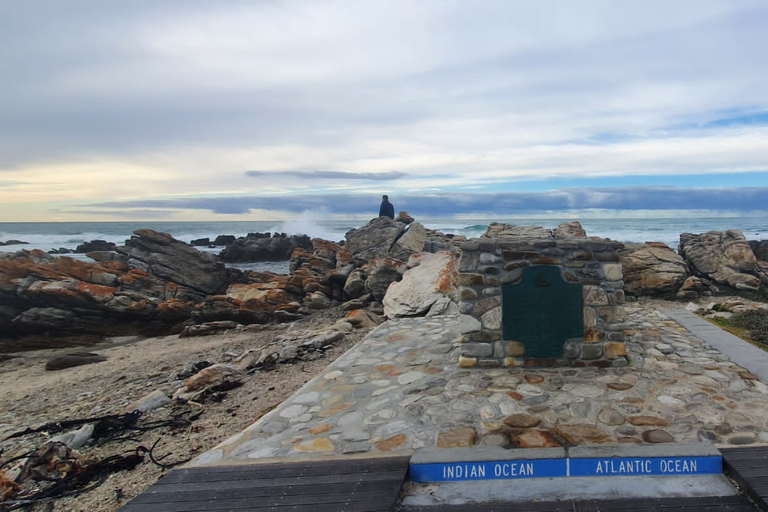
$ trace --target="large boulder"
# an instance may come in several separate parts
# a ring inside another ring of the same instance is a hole
[[[311,239],[311,252],[303,247],[298,247],[293,250],[290,259],[290,273],[295,274],[321,276],[336,270],[337,264],[337,255],[340,249],[337,243],[318,238]]]
[[[510,224],[494,222],[490,224],[487,230],[482,236],[482,238],[494,238],[507,237],[531,239],[550,239],[554,238],[552,233],[544,228],[539,226],[518,226]]]
[[[768,240],[764,240],[760,241],[749,241],[749,245],[758,261],[768,262]]]
[[[101,252],[105,252],[114,251],[117,246],[113,243],[102,240],[92,240],[92,241],[81,244],[76,247],[75,252],[78,253]]]
[[[556,228],[552,231],[554,238],[584,238],[588,236],[579,221],[573,221],[571,222],[561,224]]]
[[[393,244],[389,251],[389,257],[402,261],[407,261],[410,256],[423,251],[427,237],[427,230],[420,224],[415,222],[408,225],[408,227],[398,239]]]
[[[388,257],[390,249],[404,231],[405,225],[387,217],[377,217],[358,229],[353,229],[345,234],[345,248],[350,254],[352,259],[360,264],[376,259]]]
[[[668,246],[661,243],[650,242],[645,244],[633,243],[625,244],[624,248],[619,252],[620,260],[622,264],[625,292],[637,296],[666,296],[676,293],[688,277],[688,271],[685,261]]]
[[[134,231],[135,236],[125,242],[125,246],[115,248],[118,252],[128,257],[128,266],[145,271],[164,280],[172,282],[180,286],[178,298],[198,302],[207,296],[225,291],[228,281],[228,272],[224,265],[215,255],[199,251],[187,244],[174,239],[171,235],[147,229]]]
[[[142,270],[129,268],[125,263],[114,261],[91,263],[64,257],[56,258],[39,251],[14,253],[13,257],[0,259],[0,333],[10,336],[46,333],[65,335],[69,334],[116,332],[127,327],[134,331],[157,327],[158,322],[168,327],[189,318],[193,307],[189,302],[178,299],[180,286],[173,282],[165,281]]]
[[[757,259],[742,232],[737,230],[730,230],[723,232],[712,231],[702,234],[695,234],[685,233],[680,235],[679,253],[684,258],[693,274],[739,290],[750,290],[755,291],[759,289],[761,280],[768,283],[768,278],[757,263]]]
[[[282,233],[276,233],[271,236],[267,233],[249,233],[246,237],[240,238],[231,243],[219,253],[222,261],[231,262],[285,261],[289,260],[295,248],[300,248],[310,250],[312,247],[310,238],[306,235],[294,235],[288,236]]]
[[[389,318],[409,316],[416,316],[426,314],[435,303],[446,298],[454,298],[457,289],[458,273],[455,257],[452,252],[446,252],[436,253],[423,253],[412,256],[408,264],[409,268],[405,272],[401,281],[392,283],[383,299],[384,315]]]
[[[371,260],[365,268],[366,274],[365,290],[372,295],[373,298],[378,301],[382,300],[391,284],[392,283],[400,280],[406,269],[406,263],[396,260],[388,258]]]

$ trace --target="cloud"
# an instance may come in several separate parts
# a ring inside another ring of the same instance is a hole
[[[113,203],[123,200],[162,200],[203,195],[239,198],[281,196],[289,204],[302,194],[409,197],[416,191],[448,195],[461,204],[460,191],[513,192],[517,182],[533,180],[570,181],[583,177],[637,176],[644,186],[664,183],[664,175],[718,175],[768,171],[768,98],[768,54],[762,50],[768,26],[768,5],[762,0],[697,0],[628,2],[472,1],[340,0],[335,2],[222,0],[214,3],[179,0],[116,2],[39,0],[0,3],[0,113],[0,171],[16,212],[31,204]],[[549,195],[498,197],[511,208],[529,205],[620,203],[613,191],[560,192]],[[198,211],[252,212],[247,199],[228,206],[215,198]],[[725,176],[719,185],[734,187]]]
[[[384,172],[374,172],[362,173],[334,171],[315,171],[293,170],[287,170],[283,171],[246,171],[245,175],[250,177],[257,178],[280,176],[296,177],[306,179],[333,180],[359,180],[382,181],[388,181],[400,179],[409,176],[405,173],[396,171]]]
[[[690,189],[675,187],[618,187],[614,188],[579,188],[555,190],[546,192],[508,193],[448,193],[429,195],[414,195],[390,196],[397,211],[404,210],[416,216],[443,216],[475,214],[484,215],[510,215],[546,211],[560,211],[594,209],[633,210],[667,210],[674,209],[742,211],[768,211],[768,188]],[[333,214],[377,214],[379,196],[327,194],[274,197],[220,197],[127,201],[95,204],[89,206],[99,208],[159,208],[205,210],[220,214],[244,214],[254,210],[262,210],[297,213],[308,211],[323,211]]]

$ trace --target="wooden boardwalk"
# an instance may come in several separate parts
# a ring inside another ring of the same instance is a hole
[[[375,512],[379,511],[424,512],[630,512],[655,511],[688,512],[768,512],[768,447],[722,448],[724,470],[740,487],[744,495],[712,497],[655,498],[638,498],[614,500],[578,500],[551,502],[397,507],[400,494],[409,466],[409,457],[396,457],[320,460],[243,465],[185,468],[172,471],[120,510],[127,512],[236,511],[312,512],[321,511]]]
[[[262,464],[185,468],[174,470],[120,510],[126,512],[140,512],[222,511],[226,510],[249,511],[301,512],[334,511],[362,512],[371,511],[392,511],[396,505],[409,465],[410,457],[396,457],[342,460],[321,460]]]
[[[720,449],[723,459],[724,472],[734,480],[739,486],[760,508],[763,512],[768,512],[768,446],[748,447]]]

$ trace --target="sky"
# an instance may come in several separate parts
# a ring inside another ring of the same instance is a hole
[[[513,0],[259,1],[133,0],[129,2],[80,0],[0,1],[0,221],[278,220],[309,211],[328,216],[377,214],[381,194],[388,194],[396,209],[418,216],[492,216],[594,212],[618,215],[708,210],[721,215],[764,215],[768,213],[768,8],[766,0],[519,1]]]

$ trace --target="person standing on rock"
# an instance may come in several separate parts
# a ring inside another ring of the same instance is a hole
[[[388,217],[394,220],[394,207],[389,201],[387,195],[383,195],[379,213],[379,217]]]

